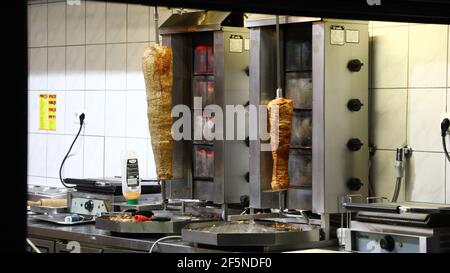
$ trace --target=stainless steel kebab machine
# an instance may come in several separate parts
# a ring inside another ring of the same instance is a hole
[[[191,129],[182,128],[192,135],[190,139],[174,140],[173,167],[174,179],[167,183],[166,194],[168,198],[182,198],[206,200],[223,208],[225,219],[230,205],[248,205],[249,189],[249,148],[245,138],[237,140],[230,140],[210,139],[207,134],[200,138],[195,138],[195,129],[202,131],[206,128],[216,130],[221,128],[214,128],[216,115],[213,110],[208,110],[208,105],[216,105],[225,111],[227,105],[239,105],[243,107],[249,103],[249,81],[248,70],[249,48],[245,46],[249,38],[248,31],[244,26],[244,19],[243,14],[227,12],[209,11],[203,11],[172,15],[161,26],[159,30],[162,37],[162,44],[171,48],[173,52],[173,81],[172,96],[173,106],[182,105],[189,107],[190,115],[180,117],[180,119],[191,119],[193,125]],[[194,105],[194,97],[202,98],[202,105]],[[235,118],[241,122],[247,120],[244,116]],[[224,113],[222,123],[227,124],[227,118]],[[227,133],[224,125],[223,136]]]
[[[368,194],[369,158],[368,135],[368,21],[335,20],[329,19],[284,16],[279,18],[282,80],[285,97],[293,100],[294,108],[292,123],[291,148],[289,158],[289,170],[290,188],[281,191],[271,190],[272,166],[273,162],[271,152],[261,148],[270,142],[259,139],[250,141],[250,208],[278,208],[287,222],[297,214],[303,222],[321,227],[321,240],[329,240],[333,232],[332,226],[340,223],[344,211],[341,206],[345,200],[352,199],[365,200]],[[246,20],[250,35],[250,105],[265,105],[276,96],[276,40],[275,15]],[[259,121],[260,126],[265,123],[267,118],[260,114]]]

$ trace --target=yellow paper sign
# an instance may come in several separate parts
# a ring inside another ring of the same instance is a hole
[[[55,131],[56,129],[56,94],[48,94],[42,93],[44,94],[40,94],[40,127],[39,125],[40,130],[50,130]]]
[[[56,99],[57,95],[55,94],[49,94],[48,99],[48,119],[49,121],[48,126],[48,130],[56,131]]]

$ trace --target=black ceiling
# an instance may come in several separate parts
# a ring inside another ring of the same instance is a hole
[[[157,0],[124,0],[118,2],[177,7],[234,11],[258,13],[265,13],[285,15],[291,15],[332,18],[373,20],[400,21],[430,23],[450,23],[450,0],[332,0],[307,0],[301,1],[289,0]]]

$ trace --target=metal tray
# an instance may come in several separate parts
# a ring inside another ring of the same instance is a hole
[[[35,215],[29,216],[35,219],[60,225],[70,226],[90,223],[94,223],[95,222],[95,218],[91,216],[84,216],[85,218],[84,220],[75,222],[68,223],[64,221],[65,217],[68,216],[72,215],[72,213],[64,213],[60,214],[45,214]]]
[[[109,215],[107,214],[97,218],[96,221],[96,228],[110,231],[119,233],[123,233],[134,234],[132,233],[141,234],[145,233],[148,234],[180,234],[183,227],[192,222],[211,221],[211,219],[202,218],[189,216],[184,216],[176,212],[166,211],[154,211],[154,215],[160,217],[169,217],[171,221],[167,221],[129,222],[123,222],[113,221],[109,219]]]
[[[38,206],[30,206],[30,211],[31,211],[38,214],[55,214],[68,213],[68,207],[56,207]]]
[[[255,221],[212,222],[192,223],[186,226],[182,230],[183,241],[216,246],[273,246],[298,245],[303,243],[319,241],[320,238],[319,229],[312,228],[306,225],[290,224],[284,224],[285,227],[298,228],[292,229],[278,228],[274,227],[274,223],[266,222],[261,222]]]

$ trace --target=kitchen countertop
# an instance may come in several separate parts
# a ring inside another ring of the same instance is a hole
[[[66,226],[49,223],[32,219],[28,219],[28,235],[34,238],[46,238],[55,240],[72,241],[77,241],[81,243],[99,246],[103,248],[118,249],[143,252],[148,252],[154,243],[159,237],[125,237],[113,234],[108,231],[96,229],[95,224],[86,224]],[[153,248],[155,252],[175,253],[210,253],[233,252],[233,250],[224,251],[223,249],[219,249],[200,247],[192,243],[186,242],[176,239],[170,239],[170,240],[159,242],[157,247]],[[291,253],[337,253],[344,252],[337,247],[326,247],[322,248],[315,248],[291,251],[285,251]]]

